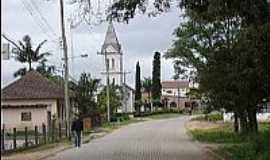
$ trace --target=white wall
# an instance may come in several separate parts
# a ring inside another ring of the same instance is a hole
[[[162,95],[167,96],[178,96],[178,89],[176,88],[162,88]],[[187,88],[181,88],[180,87],[179,92],[180,97],[187,97],[186,94],[188,91],[189,93],[189,89]],[[171,93],[168,93],[168,91],[171,91]]]
[[[1,110],[1,114],[3,115],[3,122],[0,122],[4,124],[5,124],[5,128],[14,128],[14,127],[23,129],[23,127],[27,126],[31,126],[31,127],[36,125],[40,127],[41,125],[42,127],[42,123],[47,124],[47,109],[45,108],[22,108],[6,109],[6,108]],[[31,121],[21,121],[21,113],[24,112],[31,112]]]
[[[56,115],[57,117],[57,101],[55,100],[10,100],[6,101],[2,101],[0,106],[5,105],[37,105],[41,104],[43,105],[47,105],[47,107],[41,108],[1,108],[1,125],[4,124],[6,128],[14,127],[29,126],[36,125],[41,126],[43,122],[44,123],[47,124],[47,111],[51,111],[51,116]],[[21,113],[24,112],[31,112],[32,120],[28,122],[22,121],[21,120]]]
[[[257,117],[258,121],[266,121],[270,122],[270,113],[257,113]],[[223,116],[225,122],[230,122],[234,120],[233,117],[233,113],[224,113]]]
[[[107,59],[109,60],[109,72],[121,72],[121,59],[120,61],[121,55],[117,54],[118,55],[112,54],[109,55],[107,55]],[[110,77],[110,83],[114,82],[113,81],[114,78],[115,80],[115,84],[120,85],[121,83],[121,74],[117,73],[119,74],[116,73],[116,74],[111,73],[109,77]],[[112,59],[114,59],[114,68],[112,68]],[[105,67],[104,68],[105,70]]]

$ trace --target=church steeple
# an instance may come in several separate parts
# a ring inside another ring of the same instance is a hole
[[[110,21],[109,24],[106,34],[104,43],[102,47],[102,51],[105,52],[113,53],[117,53],[119,54],[121,50],[121,46],[118,40],[112,21]]]

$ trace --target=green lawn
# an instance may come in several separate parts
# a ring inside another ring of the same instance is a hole
[[[204,130],[199,129],[191,130],[190,132],[195,140],[202,142],[216,144],[222,144],[215,152],[220,154],[228,159],[233,160],[270,160],[270,123],[261,123],[259,126],[259,133],[256,135],[250,135],[244,136],[234,133],[233,130],[232,124],[228,123],[221,127]]]

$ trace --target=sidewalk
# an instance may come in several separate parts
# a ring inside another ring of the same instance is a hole
[[[73,142],[64,141],[66,142],[52,143],[54,144],[48,144],[35,148],[27,150],[21,152],[15,153],[5,156],[1,155],[1,160],[41,160],[54,155],[67,149],[72,148],[75,146],[71,143]],[[108,131],[103,129],[99,129],[88,135],[87,136],[83,136],[83,143],[87,143],[89,142],[93,139],[101,137],[109,133]]]

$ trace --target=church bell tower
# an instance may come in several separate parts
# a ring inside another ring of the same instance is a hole
[[[109,81],[110,84],[114,83],[116,85],[122,86],[123,82],[123,55],[121,50],[121,46],[118,40],[112,21],[110,21],[108,27],[106,34],[104,43],[103,44],[101,49],[101,53],[105,55],[104,61],[104,65],[106,68],[106,64],[108,65]]]

